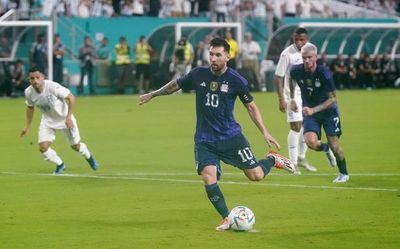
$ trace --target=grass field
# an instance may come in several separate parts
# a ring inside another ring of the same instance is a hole
[[[213,229],[221,220],[207,199],[200,178],[195,173],[193,155],[193,136],[195,121],[194,95],[177,95],[159,98],[144,106],[137,106],[137,96],[103,96],[78,98],[76,113],[82,137],[102,165],[98,172],[92,172],[82,157],[68,147],[66,140],[60,133],[53,147],[67,164],[65,176],[51,176],[54,166],[42,159],[36,144],[39,113],[36,109],[33,128],[25,139],[19,138],[19,133],[24,124],[24,99],[0,99],[0,248],[68,249],[183,248],[271,248],[372,249],[400,248],[400,156],[398,144],[400,137],[400,92],[396,90],[377,91],[339,91],[338,96],[344,133],[340,141],[345,151],[351,177],[350,182],[340,185],[331,183],[337,173],[335,169],[330,168],[323,153],[308,151],[308,159],[318,167],[318,172],[294,176],[275,169],[262,183],[251,183],[235,168],[224,165],[221,186],[230,207],[242,204],[250,207],[256,214],[256,233],[218,232]],[[286,140],[288,128],[285,115],[278,111],[275,93],[257,93],[255,99],[264,116],[264,120],[271,133],[281,142],[283,154],[287,155]],[[262,138],[239,101],[235,110],[237,118],[257,157],[261,158],[267,150]]]

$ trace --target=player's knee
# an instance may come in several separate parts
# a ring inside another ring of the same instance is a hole
[[[311,149],[315,150],[317,149],[319,145],[317,140],[306,140],[307,147]]]
[[[72,145],[71,146],[72,149],[76,151],[79,151],[80,147],[80,146],[79,142],[78,144]]]
[[[262,172],[255,172],[251,174],[247,174],[248,179],[251,181],[260,181],[264,179],[264,173]]]

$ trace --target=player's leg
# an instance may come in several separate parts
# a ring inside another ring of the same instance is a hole
[[[83,156],[84,156],[86,160],[89,164],[90,166],[93,170],[97,170],[99,166],[99,165],[92,154],[90,152],[86,144],[82,142],[81,141],[79,130],[77,123],[75,118],[73,118],[74,127],[70,129],[64,129],[63,131],[68,140],[71,147],[73,149],[78,152]]]
[[[304,167],[306,170],[314,172],[317,171],[316,167],[310,164],[306,158],[306,154],[308,147],[305,141],[304,136],[304,130],[302,125],[300,132],[298,148],[298,158],[297,163],[298,161],[298,166]]]
[[[340,145],[338,139],[338,137],[334,136],[327,136],[327,138],[329,145],[333,152],[336,158],[339,174],[337,178],[335,178],[333,182],[339,183],[348,181],[349,179],[349,174],[348,174],[346,162],[343,150]]]
[[[345,182],[349,180],[349,176],[347,170],[346,160],[345,159],[343,150],[339,144],[339,138],[341,135],[341,124],[338,112],[335,112],[335,114],[331,115],[325,119],[323,125],[329,145],[335,157],[339,171],[339,176],[333,181],[338,183]]]
[[[51,144],[55,139],[55,130],[52,129],[42,124],[41,124],[39,128],[39,134],[38,139],[39,145],[39,149],[43,156],[44,160],[54,163],[56,165],[56,169],[54,171],[55,174],[60,174],[64,171],[65,167],[65,166],[61,158],[57,155],[56,151],[51,148]]]
[[[299,153],[298,154],[299,144],[300,137],[303,135],[300,133],[302,122],[300,121],[292,121],[294,122],[289,122],[290,128],[287,139],[288,147],[288,151],[289,159],[294,163],[296,170],[295,174],[301,174],[300,170],[298,168],[298,159]],[[288,112],[294,113],[293,112],[288,110]],[[292,116],[292,113],[287,115]]]
[[[308,147],[316,151],[323,151],[325,154],[329,162],[332,167],[336,166],[336,159],[333,153],[328,144],[329,143],[324,143],[320,140],[321,138],[321,129],[322,121],[314,117],[310,116],[309,116],[304,119],[304,138],[306,143]]]
[[[229,210],[225,201],[224,196],[218,184],[218,180],[221,173],[218,156],[214,153],[214,149],[210,143],[195,143],[195,157],[197,172],[201,176],[204,183],[205,189],[207,196],[211,203],[222,218],[222,223],[216,227],[216,230],[221,231],[228,230],[230,227],[227,218],[229,214]]]

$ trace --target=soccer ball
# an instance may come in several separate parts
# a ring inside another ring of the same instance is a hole
[[[237,206],[232,209],[228,217],[229,224],[231,229],[237,231],[247,231],[252,229],[255,222],[255,216],[251,209],[247,207],[243,206]]]

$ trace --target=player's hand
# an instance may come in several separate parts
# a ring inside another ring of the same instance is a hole
[[[303,108],[302,112],[303,110],[303,115],[306,116],[310,116],[314,114],[314,110],[311,108],[307,107],[303,107]]]
[[[24,137],[29,131],[29,128],[28,127],[24,127],[21,131],[20,133],[20,137]]]
[[[283,99],[285,98],[280,98],[279,101],[279,110],[284,113],[286,112],[287,108],[287,102]]]
[[[295,112],[298,112],[299,111],[298,108],[296,101],[293,99],[291,100],[290,101],[290,109]]]
[[[150,101],[152,98],[153,97],[151,93],[147,93],[147,94],[140,95],[139,98],[139,105],[142,105]]]
[[[270,148],[273,144],[275,146],[277,150],[280,150],[281,146],[280,145],[275,138],[270,135],[271,134],[267,134],[264,136],[266,143],[267,141],[267,143]]]
[[[74,127],[71,117],[67,117],[65,123],[67,128],[70,129]]]

